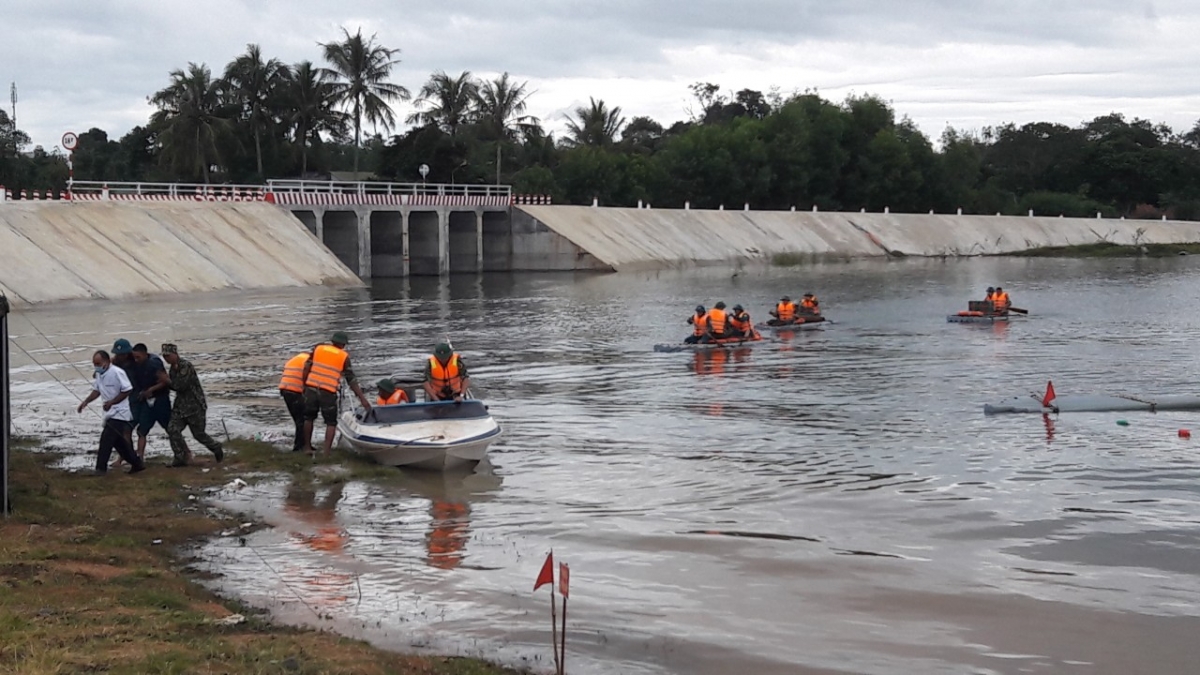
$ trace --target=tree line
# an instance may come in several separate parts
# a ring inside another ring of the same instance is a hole
[[[380,180],[417,181],[419,165],[428,164],[432,183],[511,183],[517,193],[549,194],[558,203],[669,207],[726,208],[851,210],[1022,214],[1031,209],[1044,215],[1200,218],[1200,122],[1181,134],[1164,125],[1111,113],[1073,127],[1055,123],[1006,124],[971,133],[947,127],[936,143],[878,96],[858,95],[835,103],[812,91],[785,94],[747,89],[727,93],[711,82],[691,85],[693,105],[686,118],[666,126],[648,117],[625,117],[621,108],[595,98],[572,111],[559,139],[526,111],[532,90],[506,73],[492,79],[436,71],[415,93],[389,79],[400,52],[345,28],[339,40],[319,44],[321,66],[308,61],[290,65],[265,57],[253,43],[215,75],[207,65],[194,63],[170,73],[167,86],[147,98],[154,109],[147,122],[114,141],[100,128],[82,134],[74,157],[77,180],[257,183],[269,178],[325,176],[334,171],[362,172]],[[0,110],[0,183],[12,189],[64,189],[67,173],[64,158],[38,147],[28,152],[29,138]],[[399,134],[398,104],[410,101],[409,129]]]

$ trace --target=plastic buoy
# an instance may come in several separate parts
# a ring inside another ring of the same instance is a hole
[[[1178,431],[1178,435],[1180,438],[1189,439],[1191,438],[1190,430],[1186,429],[1181,429]]]
[[[1119,426],[1129,426],[1129,422],[1126,420],[1121,419],[1123,420],[1117,420],[1116,423]]]

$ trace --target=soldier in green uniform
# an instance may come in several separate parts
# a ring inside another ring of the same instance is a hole
[[[174,458],[171,466],[176,467],[186,466],[191,458],[191,454],[183,437],[183,431],[189,427],[193,437],[212,452],[217,462],[222,461],[224,453],[221,444],[206,433],[206,419],[207,403],[198,375],[190,362],[179,357],[176,344],[162,344],[162,357],[170,366],[169,376],[171,381],[171,388],[176,394],[167,431]]]

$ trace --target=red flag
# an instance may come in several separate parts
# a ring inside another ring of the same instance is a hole
[[[1048,381],[1046,392],[1042,400],[1042,407],[1050,407],[1051,403],[1056,397],[1055,391],[1053,386],[1052,381]]]
[[[564,563],[559,563],[559,589],[560,593],[564,598],[569,597],[569,566]]]
[[[548,554],[535,582],[534,592],[544,585],[549,584],[553,585],[554,581],[553,570],[553,555],[551,550]]]

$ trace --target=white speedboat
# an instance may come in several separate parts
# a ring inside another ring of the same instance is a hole
[[[408,403],[374,407],[364,414],[361,409],[341,412],[338,425],[342,444],[373,459],[380,464],[440,471],[474,465],[486,458],[489,446],[503,433],[483,402],[475,399],[467,399],[460,402],[446,401]]]

